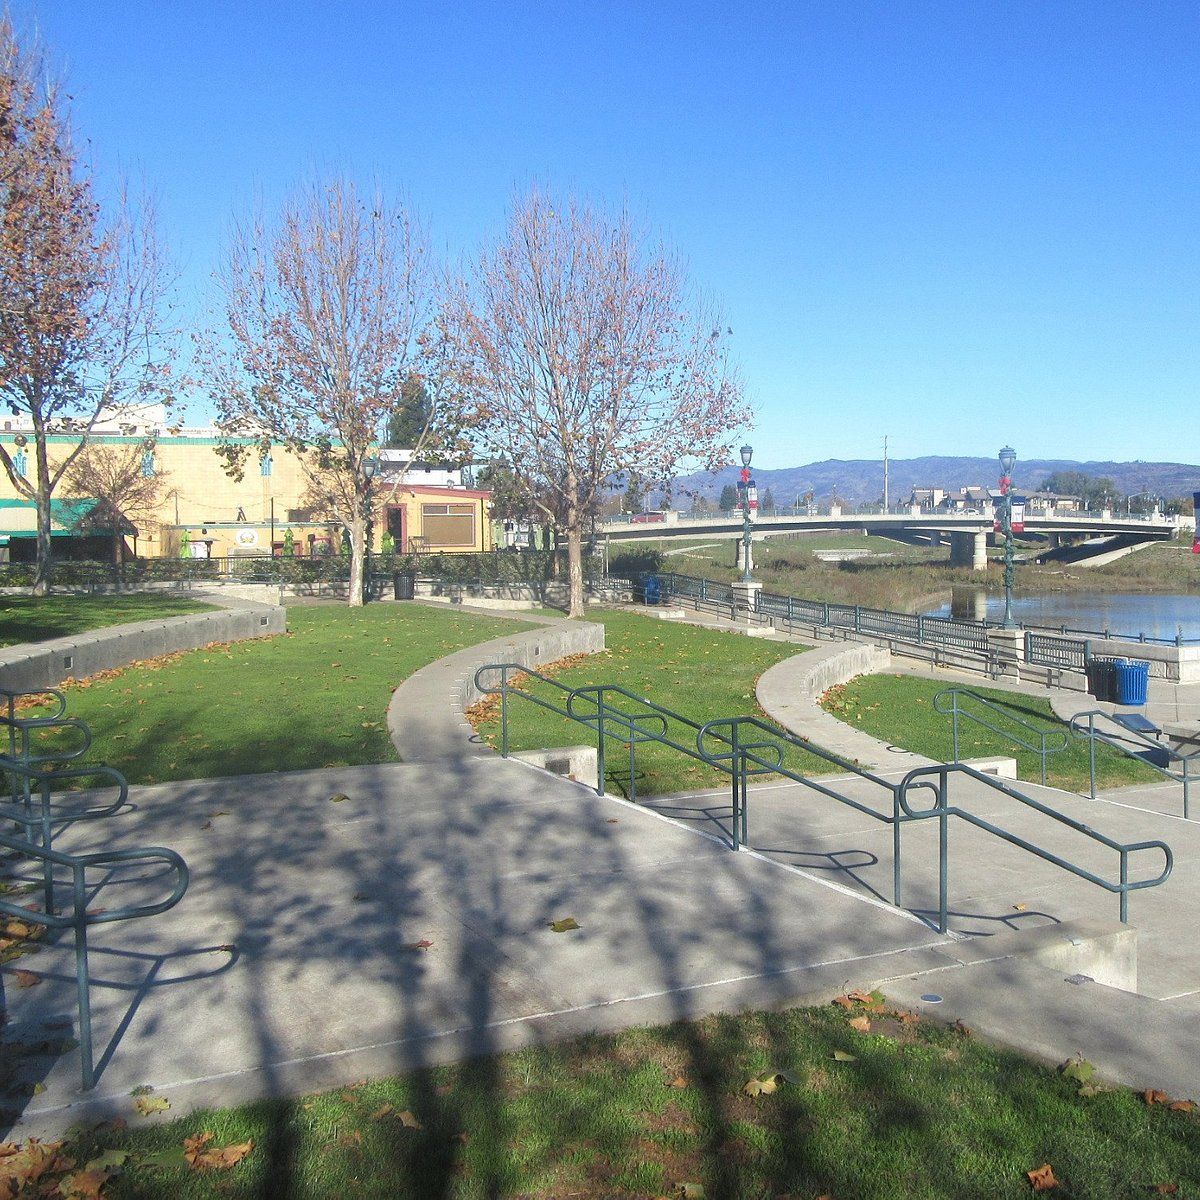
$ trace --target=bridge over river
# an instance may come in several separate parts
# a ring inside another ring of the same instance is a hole
[[[946,513],[923,512],[845,514],[835,507],[826,513],[758,515],[754,524],[753,539],[805,531],[845,531],[906,537],[928,535],[936,542],[947,536],[951,542],[951,563],[985,571],[987,538],[994,530],[994,516],[988,512]],[[1045,535],[1052,548],[1079,541],[1094,547],[1095,555],[1123,552],[1148,542],[1172,539],[1176,532],[1175,522],[1162,516],[1148,518],[1122,517],[1106,511],[1099,514],[1075,513],[1026,514],[1024,532]],[[596,532],[611,541],[667,540],[726,535],[741,538],[743,526],[741,513],[713,515],[669,511],[608,520]]]

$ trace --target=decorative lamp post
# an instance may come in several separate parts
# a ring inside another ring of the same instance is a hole
[[[752,582],[751,571],[752,560],[751,555],[752,536],[751,532],[752,510],[757,507],[757,491],[754,482],[751,478],[750,467],[753,451],[751,446],[743,445],[740,450],[742,465],[738,487],[741,494],[743,517],[743,568],[741,578],[742,583]]]
[[[369,598],[370,582],[370,571],[369,566],[371,546],[372,522],[372,497],[373,481],[379,470],[381,460],[377,457],[366,457],[362,463],[363,474],[366,481],[366,488],[363,499],[364,537],[363,580],[363,593],[364,601]]]
[[[1001,530],[1004,536],[1004,559],[1003,578],[1005,593],[1005,608],[1002,626],[1005,630],[1018,628],[1012,612],[1012,593],[1015,575],[1013,528],[1012,474],[1017,457],[1016,453],[1010,446],[1006,446],[998,453],[1002,471],[1000,488],[1003,499],[1001,507]]]

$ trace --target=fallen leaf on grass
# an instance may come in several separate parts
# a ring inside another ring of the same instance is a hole
[[[1154,1186],[1153,1190],[1158,1194],[1169,1195],[1176,1195],[1179,1191],[1179,1185],[1176,1183],[1162,1183]]]
[[[556,933],[562,933],[582,928],[572,916],[549,923],[549,928]]]
[[[845,1063],[857,1061],[857,1056],[841,1050],[835,1050],[832,1057],[837,1061]]]
[[[688,1087],[688,1081],[682,1076],[677,1076],[668,1082],[666,1086],[677,1089],[683,1089]]]
[[[361,1146],[363,1141],[361,1131],[357,1130],[339,1135],[336,1140],[336,1144],[343,1147]]]
[[[761,1079],[753,1078],[743,1085],[742,1092],[747,1095],[754,1097],[775,1093],[777,1086],[776,1081],[773,1076]]]
[[[1155,1089],[1146,1089],[1142,1095],[1143,1100],[1148,1106],[1152,1106],[1156,1104],[1163,1105],[1169,1105],[1170,1099],[1165,1092]]]
[[[1033,1191],[1038,1192],[1049,1190],[1060,1186],[1060,1181],[1054,1176],[1051,1164],[1046,1163],[1039,1167],[1026,1173]]]
[[[133,1108],[140,1116],[149,1116],[153,1114],[169,1110],[170,1102],[165,1096],[145,1095],[140,1095],[134,1099]]]
[[[1095,1066],[1080,1056],[1076,1056],[1062,1065],[1061,1072],[1065,1078],[1074,1080],[1082,1085],[1090,1082],[1095,1072]]]
[[[404,1127],[415,1130],[422,1130],[424,1127],[422,1122],[409,1110],[403,1110],[398,1114],[398,1118]]]
[[[393,1106],[389,1103],[385,1103],[370,1115],[369,1120],[377,1121],[389,1115],[394,1111]]]
[[[1112,1091],[1113,1089],[1100,1084],[1088,1083],[1081,1086],[1077,1093],[1080,1097],[1089,1098]]]
[[[1175,1111],[1189,1113],[1193,1112],[1196,1108],[1196,1102],[1189,1100],[1180,1100],[1168,1105],[1169,1111]]]
[[[34,986],[41,982],[42,977],[35,972],[24,969],[18,969],[15,973],[16,982],[18,987],[23,988],[29,988]]]
[[[93,1170],[86,1168],[64,1177],[58,1185],[57,1193],[66,1200],[102,1200],[103,1194],[102,1190],[110,1175],[108,1170]],[[54,1195],[43,1191],[43,1195]]]
[[[695,1182],[682,1182],[675,1185],[674,1195],[681,1198],[681,1200],[704,1200],[705,1194],[705,1190],[702,1184]]]
[[[866,1034],[870,1032],[871,1026],[870,1018],[864,1015],[852,1018],[848,1022],[850,1027],[861,1033]]]

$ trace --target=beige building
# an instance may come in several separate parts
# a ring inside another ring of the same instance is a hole
[[[154,511],[149,518],[139,515],[126,529],[127,549],[142,557],[186,556],[195,557],[282,554],[289,542],[293,553],[304,556],[337,553],[342,541],[342,527],[305,507],[307,485],[298,459],[282,446],[263,454],[250,438],[241,479],[231,478],[217,449],[222,441],[210,431],[181,431],[177,434],[105,433],[91,437],[95,444],[128,447],[130,455],[140,455],[142,472],[160,481]],[[396,550],[480,551],[492,548],[487,493],[458,487],[417,484],[421,470],[412,470],[413,485],[381,480],[376,488],[372,549],[378,551],[389,532]],[[0,539],[6,539],[12,561],[30,560],[34,555],[32,501],[24,501],[5,472],[0,472]],[[77,558],[99,556],[95,537],[84,538],[76,517],[97,497],[69,497],[60,483],[52,513],[56,554]],[[0,439],[20,472],[31,478],[35,460],[31,436],[18,430],[0,430]],[[59,461],[79,440],[65,433],[47,438],[50,461]]]

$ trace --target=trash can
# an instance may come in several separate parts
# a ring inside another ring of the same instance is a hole
[[[1149,662],[1137,660],[1130,661],[1120,660],[1116,668],[1116,702],[1121,705],[1134,706],[1144,705],[1147,701],[1149,670]]]
[[[394,598],[398,600],[412,600],[415,596],[415,572],[411,571],[395,572],[393,576]]]
[[[1093,657],[1088,664],[1087,671],[1090,693],[1098,701],[1107,702],[1116,701],[1116,680],[1115,675],[1117,664],[1124,661],[1110,658]]]
[[[662,582],[656,574],[644,577],[642,589],[644,603],[648,605],[657,605],[661,603],[662,597]]]

